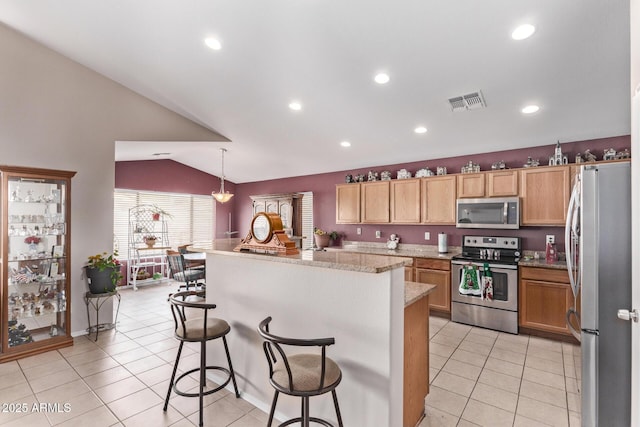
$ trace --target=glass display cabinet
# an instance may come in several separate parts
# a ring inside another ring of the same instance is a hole
[[[73,344],[70,327],[70,185],[75,172],[7,166],[0,166],[1,185],[0,190],[0,235],[1,239],[0,250],[0,362],[13,360]]]

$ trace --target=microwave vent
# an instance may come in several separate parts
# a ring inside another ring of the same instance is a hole
[[[481,91],[477,91],[472,93],[455,97],[449,99],[450,106],[453,112],[457,112],[476,109],[485,108],[486,104],[482,95]]]

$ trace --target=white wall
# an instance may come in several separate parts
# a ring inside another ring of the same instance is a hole
[[[71,299],[72,331],[81,333],[87,326],[86,311],[82,296],[87,289],[81,274],[86,257],[112,248],[113,224],[114,150],[116,140],[181,140],[219,141],[225,138],[186,119],[108,79],[70,60],[0,24],[0,164],[78,171],[72,181],[71,248]]]

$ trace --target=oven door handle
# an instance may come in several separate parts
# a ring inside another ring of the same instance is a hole
[[[495,264],[489,262],[488,265],[490,269],[495,270],[501,269],[504,270],[517,270],[518,266],[515,264]],[[462,266],[471,264],[480,267],[484,266],[485,262],[465,261],[454,260],[451,261],[452,265],[462,265]],[[491,261],[490,259],[486,261]]]

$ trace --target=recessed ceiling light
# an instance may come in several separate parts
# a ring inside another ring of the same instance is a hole
[[[300,111],[302,108],[302,104],[297,101],[291,101],[293,102],[289,103],[289,107],[290,109],[296,111]]]
[[[522,40],[527,38],[534,34],[535,30],[534,26],[530,24],[524,24],[519,26],[513,31],[511,36],[515,40]]]
[[[375,82],[379,84],[385,84],[389,82],[390,78],[388,74],[384,73],[378,73],[374,78]]]
[[[423,134],[427,132],[427,128],[423,126],[419,126],[415,128],[414,131],[417,134]]]
[[[537,112],[538,110],[539,112],[539,106],[535,105],[529,105],[522,108],[521,112],[525,114],[532,114]]]
[[[352,144],[348,141],[344,141],[340,142],[340,144],[342,147],[350,147],[351,145]]]
[[[209,37],[211,38],[205,38],[205,44],[210,48],[214,50],[220,50],[222,46],[221,47],[221,43],[218,39]]]

